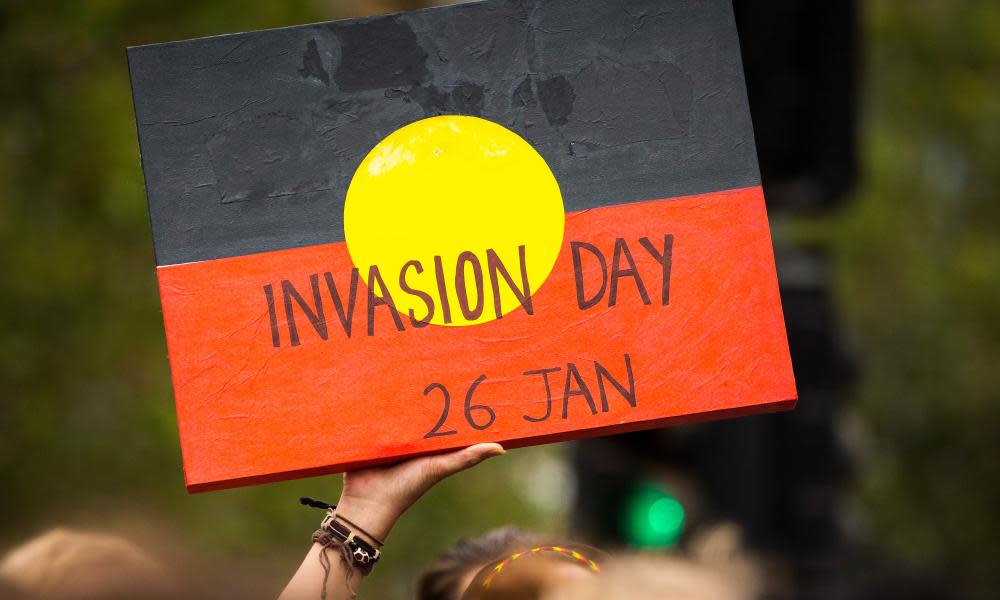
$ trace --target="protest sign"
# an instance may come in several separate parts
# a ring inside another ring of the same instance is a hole
[[[728,1],[491,0],[414,12],[130,48],[128,54],[187,485],[198,491],[339,471],[490,440],[517,446],[793,407],[796,399],[732,11]]]

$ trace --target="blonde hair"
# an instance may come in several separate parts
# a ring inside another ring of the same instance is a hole
[[[126,540],[112,535],[87,533],[58,528],[49,531],[11,550],[0,562],[0,578],[11,587],[31,598],[64,598],[70,600],[84,599],[165,598],[172,596],[172,587],[162,566],[137,546]]]

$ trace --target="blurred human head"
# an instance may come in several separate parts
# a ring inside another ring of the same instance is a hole
[[[480,569],[489,564],[494,563],[515,552],[541,543],[540,536],[510,527],[506,527],[493,530],[481,536],[472,538],[464,538],[448,550],[428,568],[422,573],[417,586],[417,600],[459,600],[464,591]]]
[[[596,578],[600,570],[600,562],[604,562],[604,554],[595,548],[575,545],[552,545],[536,546],[518,551],[497,562],[490,563],[483,567],[468,584],[460,600],[542,600],[548,589],[570,585],[576,582],[588,582]]]
[[[743,551],[741,530],[734,524],[725,523],[706,528],[691,538],[685,552],[669,554],[635,554],[616,558],[603,564],[599,578],[565,580],[547,588],[542,600],[603,600],[627,597],[631,600],[753,600],[760,597],[762,588],[761,571],[756,562]]]
[[[543,536],[508,527],[494,530],[482,536],[462,539],[429,567],[420,578],[417,590],[417,600],[536,600],[541,598],[545,589],[556,583],[594,576],[588,563],[598,568],[589,558],[603,559],[604,554],[598,550],[574,544],[552,545]],[[502,576],[491,576],[496,567],[502,563]],[[488,586],[481,585],[485,579],[491,580]]]
[[[165,598],[172,596],[172,588],[165,571],[160,564],[137,546],[127,540],[111,535],[79,532],[60,528],[49,531],[11,550],[0,561],[0,580],[26,598],[58,598],[70,600],[140,599]]]
[[[737,582],[714,569],[683,558],[658,555],[635,555],[617,558],[606,565],[600,576],[588,579],[563,580],[547,589],[542,596],[542,600],[600,600],[624,598],[631,600],[752,600],[756,597],[751,590],[740,587]]]
[[[421,579],[417,600],[597,600],[626,597],[633,600],[752,600],[760,596],[761,572],[755,561],[743,552],[740,529],[731,523],[707,528],[692,538],[683,554],[634,555],[611,559],[599,550],[574,544],[559,546],[541,546],[540,537],[511,529],[497,530],[479,538],[464,539],[434,564]]]

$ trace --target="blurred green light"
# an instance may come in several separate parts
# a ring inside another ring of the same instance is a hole
[[[634,487],[628,495],[623,516],[624,534],[631,545],[643,548],[667,548],[677,543],[683,530],[685,518],[684,506],[661,486],[646,482]]]

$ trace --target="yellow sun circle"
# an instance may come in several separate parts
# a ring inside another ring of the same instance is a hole
[[[519,135],[494,122],[470,116],[447,115],[423,119],[400,128],[380,141],[360,164],[351,181],[344,205],[344,232],[349,253],[361,277],[377,296],[386,294],[407,324],[469,325],[492,320],[521,307],[530,308],[530,297],[549,276],[563,241],[565,214],[558,183],[542,157]]]

